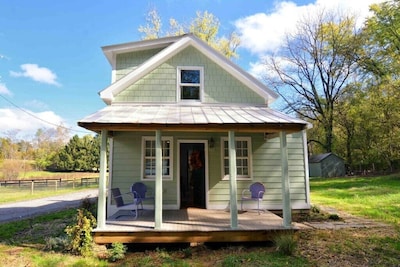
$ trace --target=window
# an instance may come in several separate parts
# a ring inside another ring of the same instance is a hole
[[[203,79],[203,67],[178,67],[177,78],[178,91],[177,93],[178,97],[178,101],[201,101],[202,97]]]
[[[236,144],[236,159],[237,175],[237,179],[251,179],[251,137],[239,137],[235,138]],[[229,155],[228,138],[222,138],[222,142],[223,146],[222,148],[223,162],[223,179],[229,179]]]
[[[156,165],[156,159],[155,138],[153,137],[143,137],[142,147],[143,155],[143,172],[142,170],[143,179],[155,179]],[[163,179],[172,179],[172,138],[162,137],[162,171]]]

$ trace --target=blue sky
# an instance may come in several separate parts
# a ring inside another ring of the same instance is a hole
[[[207,11],[215,15],[221,22],[220,34],[228,34],[233,31],[237,32],[241,37],[242,44],[238,51],[241,58],[234,60],[239,66],[257,76],[262,66],[261,61],[263,57],[279,48],[285,33],[293,30],[300,15],[322,6],[332,8],[339,7],[356,12],[362,20],[367,14],[369,5],[380,0],[307,0],[285,1],[239,0],[152,0],[70,0],[66,1],[44,0],[0,0],[0,136],[29,140],[39,128],[53,128],[60,124],[70,129],[71,135],[77,134],[82,135],[89,132],[77,126],[77,121],[105,106],[98,95],[99,91],[107,87],[111,79],[111,67],[101,51],[102,46],[141,40],[142,34],[138,31],[139,25],[146,25],[146,15],[152,8],[156,8],[166,27],[170,18],[174,18],[182,23],[189,23],[196,15],[196,11]]]

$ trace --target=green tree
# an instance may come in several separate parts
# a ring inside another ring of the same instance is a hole
[[[196,17],[187,25],[182,24],[172,18],[169,21],[169,31],[164,35],[162,28],[162,21],[157,11],[154,9],[148,12],[146,20],[147,22],[145,26],[141,25],[138,29],[143,35],[144,40],[159,38],[163,36],[176,36],[191,32],[193,34],[224,55],[228,58],[237,57],[236,51],[240,43],[240,38],[234,31],[227,37],[218,37],[220,27],[220,23],[217,17],[207,11],[201,12],[200,11],[196,12]]]
[[[98,135],[94,137],[90,135],[86,135],[80,138],[77,134],[70,139],[67,145],[58,153],[54,159],[53,163],[53,167],[58,170],[69,171],[96,171],[99,169],[100,145],[100,139]]]
[[[323,138],[313,140],[323,147],[324,152],[331,152],[333,148],[334,138],[335,109],[338,101],[343,95],[351,82],[350,77],[355,73],[357,64],[357,53],[360,49],[362,42],[361,37],[356,30],[354,17],[333,12],[326,12],[322,11],[298,22],[298,29],[295,34],[287,36],[286,42],[282,49],[266,61],[266,69],[273,75],[266,76],[266,81],[270,87],[276,90],[287,104],[287,108],[304,118],[318,124],[323,130]]]

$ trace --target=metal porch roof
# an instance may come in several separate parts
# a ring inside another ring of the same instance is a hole
[[[231,129],[249,131],[254,131],[275,132],[284,130],[287,131],[299,131],[308,127],[308,123],[302,120],[294,118],[265,106],[235,106],[207,105],[153,105],[133,104],[129,105],[125,104],[115,104],[106,107],[99,111],[84,118],[77,123],[88,130],[98,131],[102,129],[113,130],[150,130],[154,129],[171,130],[192,130],[197,129],[214,131],[219,129],[222,130]]]

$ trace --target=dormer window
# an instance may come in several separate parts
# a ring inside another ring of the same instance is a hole
[[[178,93],[177,91],[178,101],[201,101],[203,93],[203,67],[178,67],[177,76]]]

